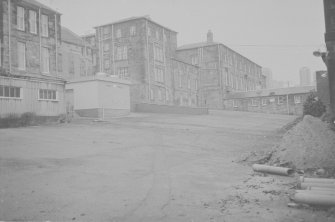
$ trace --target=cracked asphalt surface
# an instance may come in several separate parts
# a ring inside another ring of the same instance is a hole
[[[268,149],[280,141],[281,133],[276,131],[296,117],[290,116],[222,111],[212,111],[208,116],[197,116],[158,114],[135,114],[129,117],[119,118],[106,122],[76,121],[70,124],[65,124],[0,130],[0,220],[18,221],[22,220],[45,221],[141,221],[145,222],[156,221],[276,221],[275,217],[282,218],[287,209],[267,210],[270,206],[268,198],[269,194],[259,194],[251,192],[252,185],[242,187],[251,180],[252,171],[249,166],[236,163],[236,159],[243,153],[263,149]],[[256,184],[266,184],[261,177]],[[272,208],[279,208],[274,203]]]

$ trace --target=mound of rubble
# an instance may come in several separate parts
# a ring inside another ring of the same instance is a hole
[[[273,165],[289,165],[297,168],[298,169],[325,168],[335,168],[335,132],[330,129],[327,123],[323,122],[318,118],[306,115],[302,120],[285,134],[281,142],[276,149],[276,151],[271,155],[270,164]]]

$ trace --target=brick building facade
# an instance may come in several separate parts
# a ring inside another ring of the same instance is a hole
[[[0,115],[4,116],[10,113],[15,113],[20,114],[26,112],[34,112],[38,115],[45,116],[55,116],[64,113],[64,92],[65,82],[61,79],[58,67],[58,63],[61,40],[60,23],[60,14],[54,10],[34,0],[1,0],[0,3],[0,74]]]
[[[178,47],[177,52],[178,58],[192,64],[197,65],[201,68],[200,85],[201,93],[200,105],[209,107],[210,108],[223,108],[223,100],[227,92],[242,91],[247,91],[265,88],[266,80],[265,76],[262,75],[261,67],[255,63],[224,45],[213,41],[213,34],[210,30],[207,35],[207,42],[204,42],[186,45]]]

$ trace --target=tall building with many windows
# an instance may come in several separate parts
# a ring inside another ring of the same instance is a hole
[[[311,72],[309,68],[307,67],[302,67],[299,71],[300,82],[300,86],[307,86],[311,85]]]
[[[184,45],[177,48],[177,57],[182,60],[199,66],[201,70],[200,73],[200,87],[199,91],[200,95],[200,105],[212,108],[224,108],[223,100],[229,92],[240,91],[251,91],[260,89],[266,87],[266,78],[262,74],[262,67],[221,43],[213,41],[213,34],[210,30],[207,34],[207,41],[199,43]]]
[[[23,0],[19,1],[11,0],[1,0],[0,3],[0,103],[0,115],[3,116],[12,113],[21,114],[25,112],[32,112],[42,116],[56,116],[65,112],[64,105],[64,92],[65,82],[61,78],[58,67],[58,62],[59,58],[58,53],[60,49],[61,39],[60,26],[61,28],[60,13],[34,0]]]
[[[143,17],[134,17],[96,27],[96,43],[98,50],[98,71],[118,76],[123,79],[128,79],[132,81],[131,92],[131,102],[133,110],[135,104],[144,102],[148,103],[163,104],[173,104],[176,102],[174,98],[173,77],[173,63],[178,62],[171,59],[175,56],[177,45],[177,32],[174,31],[151,20],[147,15]]]

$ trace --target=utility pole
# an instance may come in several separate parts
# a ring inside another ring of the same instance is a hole
[[[325,25],[326,29],[325,35],[325,39],[327,50],[327,52],[325,56],[323,56],[323,59],[327,66],[327,67],[329,86],[330,108],[333,115],[335,115],[335,20],[334,22],[335,14],[335,0],[323,0],[324,6]]]

